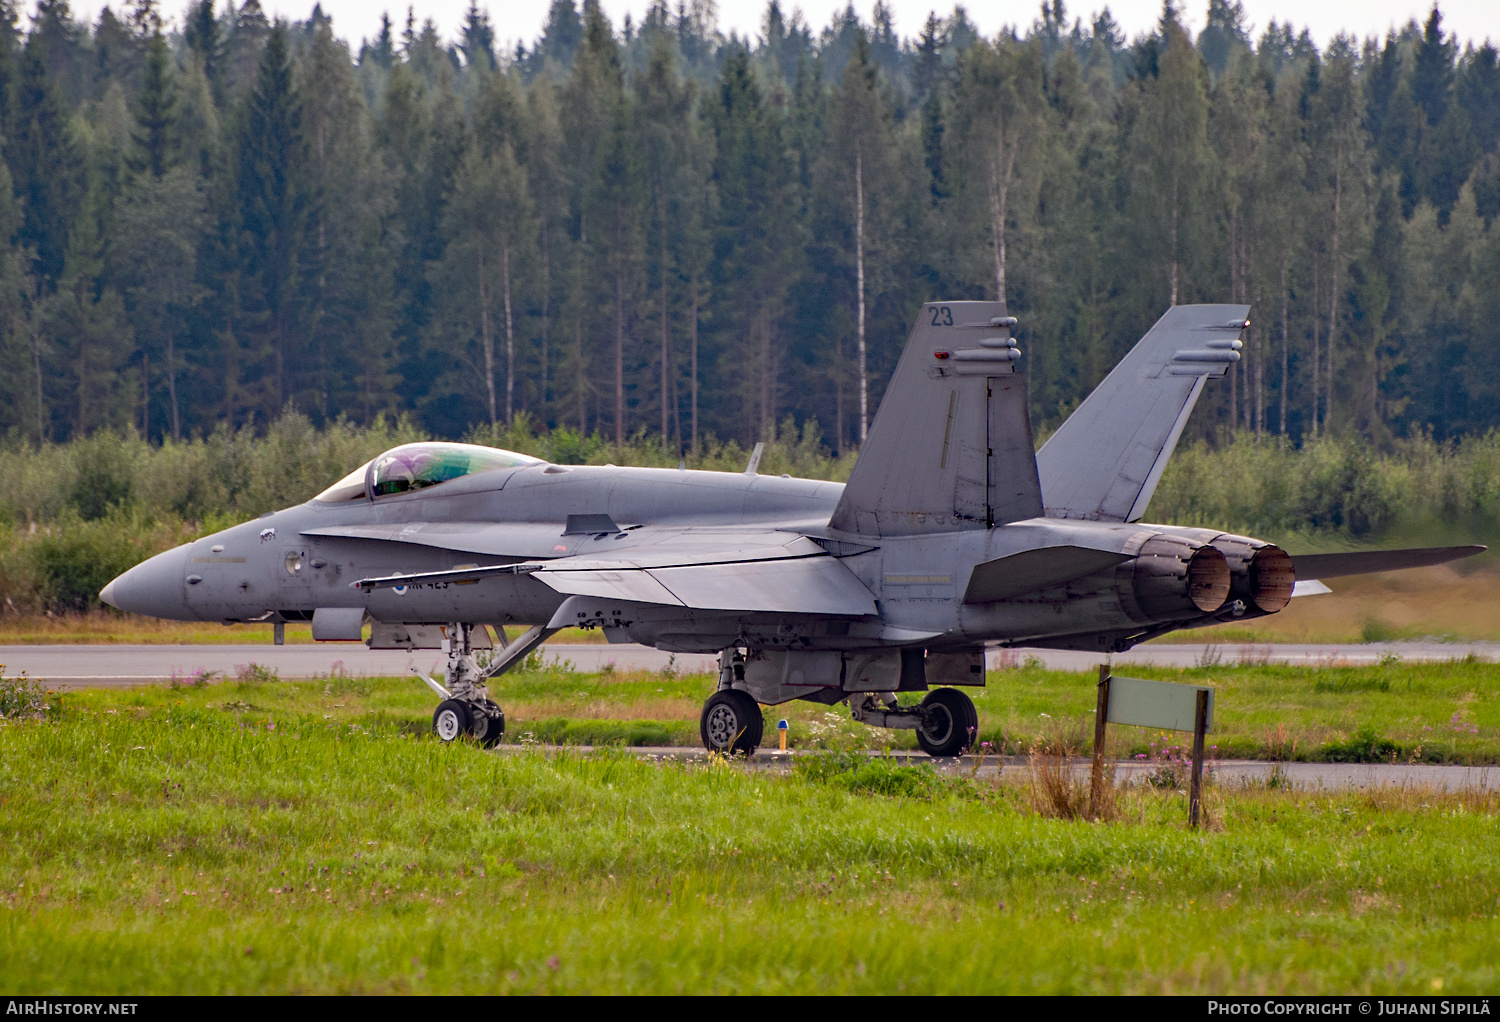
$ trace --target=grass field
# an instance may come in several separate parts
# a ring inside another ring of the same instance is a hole
[[[1130,675],[1216,686],[1217,729],[1209,739],[1219,757],[1500,764],[1500,665],[1478,662],[1392,663],[1367,666],[1218,666],[1188,669],[1130,667]],[[553,669],[503,675],[491,689],[507,713],[508,742],[697,746],[700,706],[713,687],[713,678],[634,672],[589,674]],[[335,677],[311,682],[215,683],[200,687],[101,690],[65,695],[62,704],[132,713],[171,709],[222,716],[256,727],[304,717],[422,734],[434,706],[431,694],[415,680]],[[987,688],[969,689],[980,715],[980,741],[1011,754],[1022,754],[1041,737],[1072,731],[1082,747],[1091,735],[1096,675],[1051,671],[1022,663],[1013,669],[989,672]],[[848,720],[846,708],[794,702],[765,709],[769,744],[777,718],[787,719],[793,749],[915,749],[913,733],[869,728]],[[1180,737],[1119,726],[1111,730],[1110,754],[1131,757],[1180,741]]]
[[[496,755],[438,743],[425,733],[426,701],[406,683],[332,679],[68,694],[40,721],[0,721],[0,992],[11,993],[405,992],[1485,992],[1500,982],[1500,797],[1415,790],[1345,795],[1213,786],[1206,832],[1186,831],[1183,794],[1149,787],[1117,793],[1109,823],[1059,819],[1040,811],[1029,786],[941,776],[893,761],[808,756],[790,775],[751,772],[731,762],[688,765],[635,760],[617,752]],[[579,720],[671,715],[665,707],[701,694],[705,679],[530,675],[508,680],[501,695],[514,719],[533,712]],[[991,691],[1020,715],[1058,679],[1004,671]],[[1462,665],[1454,670],[1493,707],[1493,671]],[[1346,702],[1386,695],[1366,688]]]
[[[1393,662],[1370,666],[1217,666],[1187,669],[1131,667],[1130,675],[1216,686],[1218,721],[1210,740],[1220,758],[1500,764],[1500,666],[1480,662],[1414,663]],[[508,714],[507,742],[697,746],[699,707],[713,687],[712,678],[637,672],[590,674],[553,669],[504,675],[491,689]],[[131,712],[179,706],[185,712],[219,712],[248,724],[265,725],[306,715],[363,726],[390,726],[413,734],[424,731],[434,702],[427,690],[413,680],[337,677],[308,682],[217,682],[200,687],[117,689],[65,695],[62,704]],[[1095,675],[1046,670],[1022,663],[1013,669],[990,672],[986,689],[969,689],[980,715],[980,741],[1009,754],[1022,754],[1040,738],[1062,731],[1075,733],[1082,748],[1091,734]],[[787,718],[792,748],[841,750],[915,749],[913,734],[873,729],[849,721],[845,709],[794,701],[765,710],[769,743],[777,718]],[[1109,753],[1120,756],[1145,754],[1176,737],[1134,728],[1112,729]]]

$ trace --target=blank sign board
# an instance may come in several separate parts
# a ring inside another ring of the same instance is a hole
[[[1195,731],[1196,693],[1201,690],[1208,692],[1207,715],[1207,730],[1213,729],[1214,692],[1212,688],[1115,676],[1109,678],[1107,722],[1190,732]]]

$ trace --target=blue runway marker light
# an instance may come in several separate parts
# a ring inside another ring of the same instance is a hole
[[[786,751],[787,747],[787,735],[789,727],[789,723],[785,718],[778,721],[777,727],[779,734],[779,743],[780,751]]]

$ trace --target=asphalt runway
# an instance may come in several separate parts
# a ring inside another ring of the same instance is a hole
[[[1283,763],[1279,784],[1285,788],[1308,792],[1383,789],[1500,790],[1500,767],[1477,767],[1419,764],[1371,764]],[[936,760],[914,751],[893,751],[890,757],[915,763],[931,763],[940,774],[992,779],[998,776],[1017,781],[1028,779],[1030,769],[1023,757],[956,757]],[[1265,761],[1225,760],[1209,765],[1214,782],[1222,786],[1262,786],[1272,777],[1277,765]],[[671,747],[633,747],[621,751],[645,760],[687,762],[705,761],[709,755],[701,748]],[[788,772],[801,752],[780,752],[774,749],[762,749],[742,765],[746,768],[776,773]],[[533,746],[499,745],[493,751],[507,755],[544,754],[580,754],[594,751],[593,746]],[[1155,767],[1138,761],[1113,761],[1114,779],[1124,785],[1144,783]],[[1072,768],[1077,779],[1087,780],[1091,768],[1088,760],[1079,759]]]
[[[414,666],[425,671],[441,670],[442,654],[434,650],[403,651],[367,650],[359,643],[321,643],[279,646],[264,645],[0,645],[0,663],[11,677],[22,672],[59,689],[156,683],[190,678],[198,671],[213,671],[231,677],[248,664],[259,664],[287,679],[310,678],[338,673],[360,676],[401,676]],[[1414,661],[1442,661],[1472,655],[1491,662],[1500,660],[1500,643],[1418,641],[1347,645],[1226,645],[1222,646],[1150,644],[1113,656],[1114,665],[1192,666],[1205,663],[1369,664],[1391,655]],[[707,673],[716,670],[715,657],[696,654],[669,654],[638,645],[552,645],[541,648],[544,659],[570,661],[577,671],[594,672],[611,662],[620,670],[661,670],[671,665],[686,673]],[[1051,669],[1090,671],[1106,658],[1096,653],[1017,648],[989,652],[989,669],[1022,665],[1028,657],[1036,657]]]

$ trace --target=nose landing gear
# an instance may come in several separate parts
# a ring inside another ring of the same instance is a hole
[[[485,748],[491,748],[502,739],[505,728],[504,714],[500,707],[491,700],[485,698],[479,706],[452,698],[440,703],[433,716],[433,730],[441,741],[450,742],[463,735],[471,736]]]
[[[433,714],[433,731],[442,742],[450,742],[467,735],[488,749],[499,743],[505,731],[505,718],[501,707],[490,698],[486,685],[487,680],[508,670],[554,633],[555,629],[536,626],[505,647],[488,666],[481,667],[474,654],[471,636],[475,624],[455,623],[448,626],[444,646],[448,656],[445,672],[446,687],[414,670],[442,700]]]

